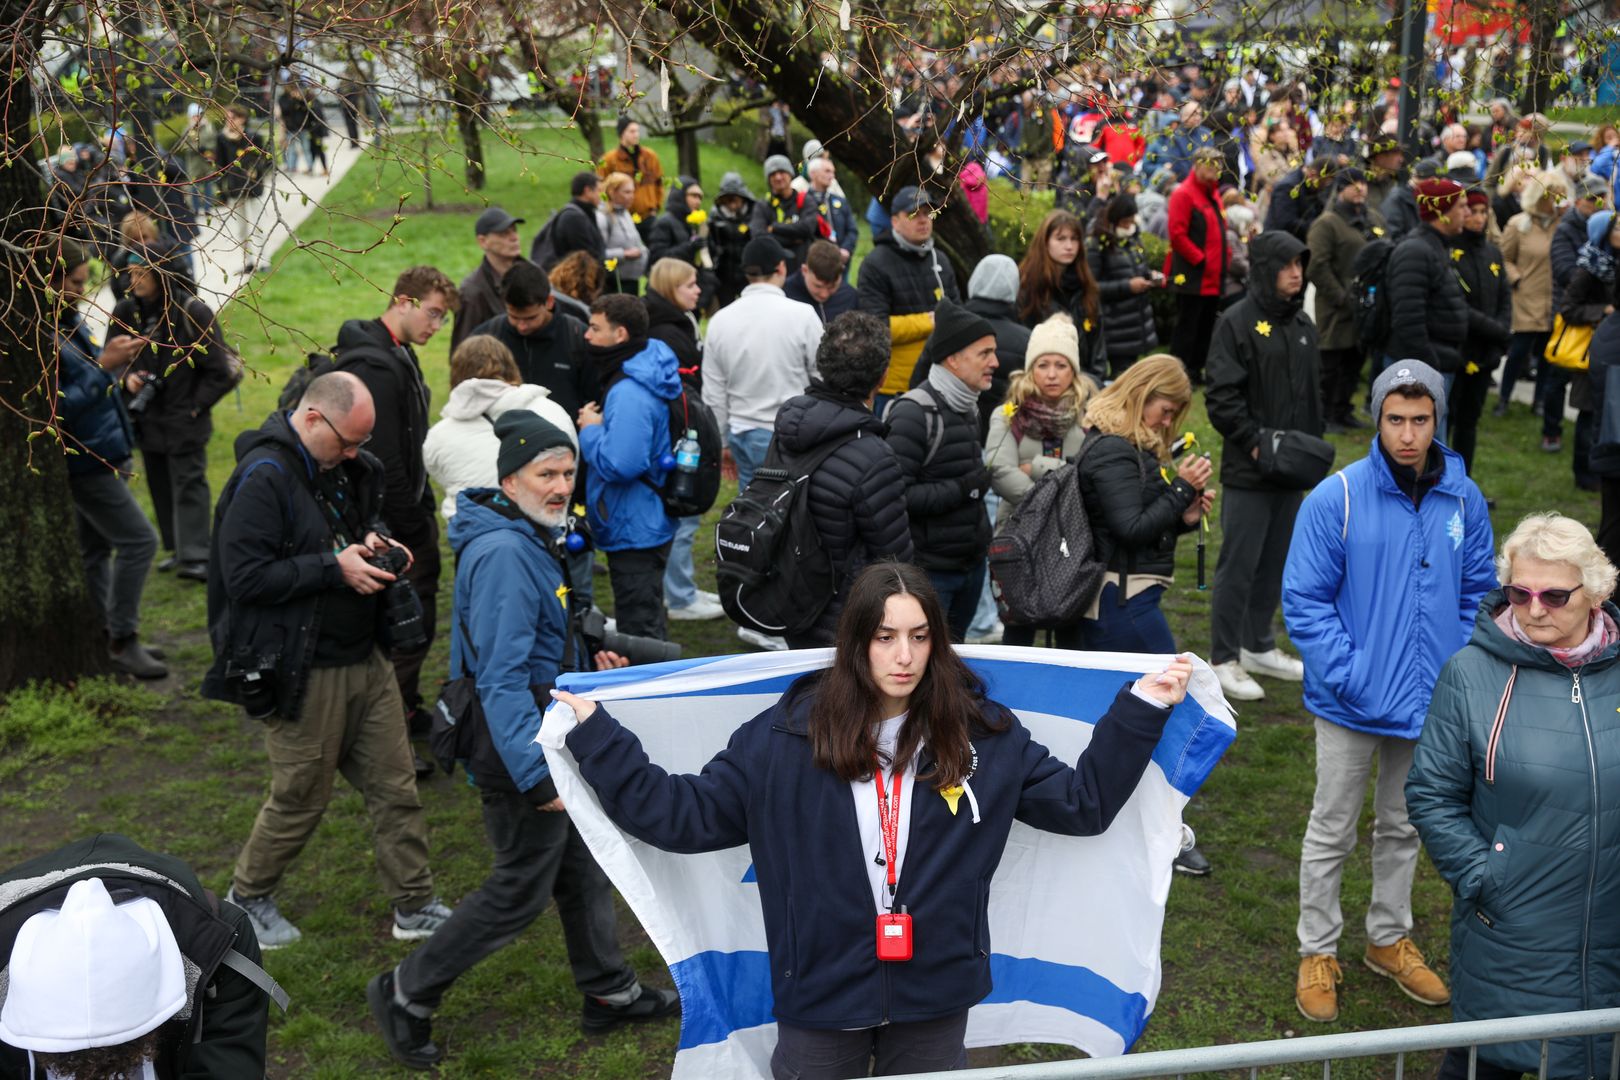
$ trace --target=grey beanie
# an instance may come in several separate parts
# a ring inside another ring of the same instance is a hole
[[[1435,410],[1437,419],[1444,413],[1446,397],[1443,376],[1426,363],[1413,359],[1404,359],[1392,362],[1373,382],[1370,393],[1370,411],[1376,425],[1381,418],[1382,405],[1386,396],[1397,387],[1414,386],[1421,388],[1436,404]]]
[[[970,299],[983,299],[1007,303],[1016,303],[1019,284],[1019,275],[1017,265],[1010,257],[1002,254],[992,254],[984,257],[975,268],[969,280],[967,294]]]
[[[790,161],[785,155],[777,154],[766,157],[763,167],[764,176],[767,181],[774,172],[794,173],[794,170]]]

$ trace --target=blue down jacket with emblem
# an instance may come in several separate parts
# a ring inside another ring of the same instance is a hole
[[[1496,585],[1492,528],[1484,497],[1466,474],[1461,456],[1435,441],[1445,460],[1443,475],[1415,509],[1410,497],[1399,488],[1375,437],[1369,455],[1328,477],[1306,497],[1297,518],[1284,573],[1282,605],[1289,635],[1306,665],[1304,703],[1315,715],[1356,731],[1416,740],[1421,734],[1433,687],[1443,665],[1469,642],[1480,600]]]

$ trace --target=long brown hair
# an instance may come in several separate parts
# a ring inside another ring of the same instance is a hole
[[[814,763],[848,781],[870,779],[879,755],[874,728],[881,721],[879,692],[870,669],[869,646],[884,620],[886,602],[891,596],[910,595],[918,601],[927,622],[931,649],[929,659],[909,700],[908,716],[897,741],[894,761],[908,762],[925,742],[935,759],[931,767],[917,776],[917,783],[931,782],[937,791],[953,786],[971,774],[973,755],[969,739],[973,729],[1003,730],[1007,723],[1005,716],[986,722],[980,709],[985,686],[952,649],[946,617],[936,592],[924,571],[904,562],[884,561],[867,566],[852,582],[839,620],[833,665],[819,676],[808,724]]]
[[[1090,270],[1086,255],[1084,230],[1078,218],[1065,210],[1053,210],[1047,214],[1037,229],[1019,266],[1020,285],[1018,307],[1020,317],[1027,325],[1044,320],[1050,313],[1060,289],[1065,267],[1053,260],[1048,252],[1048,243],[1053,234],[1063,231],[1071,231],[1079,243],[1074,266],[1081,285],[1085,314],[1094,321],[1098,313],[1098,288]]]

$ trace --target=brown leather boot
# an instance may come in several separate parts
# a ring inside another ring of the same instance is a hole
[[[1407,996],[1425,1005],[1435,1006],[1447,1004],[1451,999],[1449,991],[1438,975],[1428,967],[1419,949],[1409,937],[1404,937],[1389,946],[1375,946],[1369,943],[1364,958],[1365,965],[1373,971],[1393,980]]]
[[[1343,978],[1341,969],[1335,956],[1330,954],[1315,954],[1302,957],[1296,987],[1296,1004],[1300,1012],[1306,1019],[1317,1022],[1330,1022],[1337,1019],[1338,1009],[1336,986]]]

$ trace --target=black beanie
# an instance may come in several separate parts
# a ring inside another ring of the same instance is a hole
[[[630,123],[635,122],[633,117],[628,114],[621,114],[617,120],[616,129],[616,134],[621,136]]]
[[[934,363],[941,364],[952,355],[963,350],[984,337],[994,337],[994,328],[987,320],[947,298],[941,298],[934,312],[934,328],[925,347]]]
[[[501,414],[494,422],[494,433],[501,442],[497,463],[497,477],[503,479],[532,461],[542,452],[548,449],[559,447],[573,451],[575,445],[562,430],[530,410],[514,409]]]

